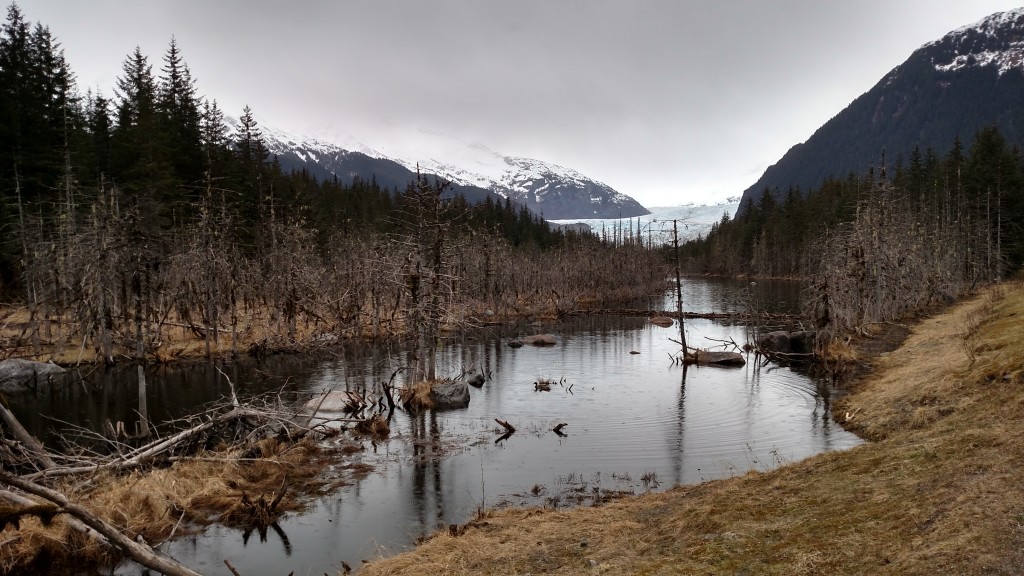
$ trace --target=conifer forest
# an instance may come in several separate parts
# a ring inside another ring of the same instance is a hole
[[[304,171],[285,172],[268,151],[252,109],[244,108],[233,131],[215,100],[202,95],[175,40],[155,64],[137,48],[125,58],[111,96],[77,89],[73,70],[47,26],[27,22],[16,5],[10,6],[0,36],[0,239],[0,294],[28,308],[25,330],[5,347],[30,354],[46,344],[56,351],[113,363],[119,357],[166,356],[161,347],[169,330],[185,331],[205,341],[206,353],[237,352],[242,342],[264,351],[291,347],[314,338],[415,336],[428,324],[434,331],[473,325],[478,319],[561,311],[578,303],[620,299],[660,286],[666,275],[659,256],[639,246],[553,228],[523,207],[490,199],[471,205],[432,177],[419,177],[404,189],[384,189],[372,179],[318,181]]]
[[[542,218],[506,200],[470,204],[433,177],[419,177],[402,189],[385,189],[371,179],[319,181],[304,171],[284,171],[265,144],[253,111],[246,106],[233,129],[215,99],[202,95],[174,38],[155,64],[137,48],[127,53],[110,95],[79,89],[58,41],[45,25],[29,22],[12,3],[0,33],[0,288],[4,300],[27,308],[26,328],[8,348],[37,353],[45,343],[61,355],[75,350],[97,361],[160,354],[166,330],[187,332],[204,341],[206,354],[238,350],[240,343],[267,351],[322,337],[425,337],[492,319],[561,312],[584,305],[616,304],[663,287],[676,255],[671,248],[646,245],[631,232],[604,236],[552,228]],[[874,321],[892,320],[928,304],[1006,276],[1024,262],[1024,169],[1019,152],[994,127],[951,143],[948,151],[914,149],[909,155],[879,153],[878,163],[860,174],[836,175],[814,190],[765,190],[759,201],[743,203],[735,217],[724,216],[707,236],[680,245],[681,268],[687,273],[805,278],[812,282],[805,299],[808,319],[835,336]]]

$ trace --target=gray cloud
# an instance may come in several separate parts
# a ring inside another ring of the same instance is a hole
[[[438,132],[508,154],[534,157],[575,168],[651,205],[676,204],[739,193],[792,145],[801,141],[924,43],[991,13],[1015,7],[1014,1],[908,0],[841,2],[794,0],[732,2],[688,0],[610,1],[604,0],[430,1],[291,1],[211,0],[93,1],[24,0],[19,3],[27,19],[48,25],[63,45],[82,88],[97,88],[109,95],[124,58],[138,44],[157,70],[172,34],[176,38],[204,96],[216,98],[227,112],[237,114],[246,103],[264,120],[288,131],[318,135],[352,135],[372,146],[386,148],[420,136],[415,131]]]

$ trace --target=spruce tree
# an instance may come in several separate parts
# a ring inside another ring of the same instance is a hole
[[[187,64],[183,61],[175,39],[172,37],[167,51],[164,56],[164,65],[161,70],[162,74],[158,83],[155,104],[161,124],[166,149],[170,156],[175,178],[179,185],[184,185],[194,190],[201,182],[204,170],[204,162],[201,131],[202,119],[194,82]]]
[[[137,46],[134,52],[123,62],[122,75],[116,81],[117,106],[116,111],[117,123],[112,136],[112,149],[111,160],[113,176],[130,201],[139,208],[141,217],[150,225],[160,228],[168,228],[173,224],[174,216],[175,183],[167,152],[163,144],[156,107],[156,83],[152,74],[152,67]]]

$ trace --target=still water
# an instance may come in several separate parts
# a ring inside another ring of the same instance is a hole
[[[441,374],[457,374],[464,368],[479,367],[492,376],[482,387],[473,389],[468,409],[413,415],[396,411],[390,438],[353,457],[376,466],[374,473],[314,503],[307,514],[289,516],[263,541],[220,526],[170,544],[165,551],[202,574],[228,574],[225,558],[243,574],[335,574],[344,560],[356,568],[362,560],[407,549],[415,539],[448,524],[465,522],[478,508],[511,505],[568,506],[610,493],[639,493],[769,468],[822,452],[855,446],[860,440],[833,423],[828,406],[835,389],[796,370],[772,365],[759,367],[752,356],[743,368],[679,367],[668,359],[677,350],[678,327],[659,328],[640,318],[605,316],[573,319],[564,323],[513,327],[509,332],[556,334],[559,343],[555,347],[511,349],[506,344],[512,333],[484,335],[449,343],[439,355]],[[276,359],[271,365],[233,365],[227,373],[249,393],[281,389],[306,399],[320,390],[369,387],[387,378],[402,361],[402,350],[348,350],[336,359]],[[130,419],[136,393],[129,377],[104,383],[95,375],[90,384],[37,398],[17,412],[39,433],[60,427],[52,418],[92,427],[105,418]],[[699,279],[686,281],[685,309],[700,312],[745,310],[793,311],[799,287],[785,283],[758,283]],[[227,392],[223,377],[210,367],[196,366],[152,376],[148,403],[155,421],[176,417]],[[750,327],[695,319],[686,325],[690,345],[720,349],[721,341],[746,342]],[[512,423],[519,431],[502,441],[495,417]],[[549,393],[535,391],[533,383],[542,377],[556,382]],[[675,308],[672,295],[645,304],[651,308]],[[138,575],[140,568],[125,564],[117,573]],[[562,437],[551,428],[566,422]]]

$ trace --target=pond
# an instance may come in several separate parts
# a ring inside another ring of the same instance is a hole
[[[649,491],[770,468],[819,453],[853,447],[861,441],[832,422],[829,406],[836,389],[797,370],[749,361],[743,368],[680,367],[669,360],[677,350],[678,327],[660,328],[634,316],[577,317],[563,323],[514,327],[510,331],[555,333],[557,346],[509,348],[507,334],[484,335],[446,344],[439,357],[440,374],[457,374],[462,368],[479,367],[491,377],[481,388],[473,388],[469,408],[455,411],[394,414],[390,439],[371,445],[360,457],[377,469],[352,485],[316,501],[307,514],[290,516],[263,540],[215,525],[200,535],[173,541],[165,551],[202,574],[229,574],[223,562],[226,558],[243,574],[337,574],[343,560],[357,568],[362,560],[407,549],[415,540],[451,523],[463,523],[482,507],[533,505],[555,507],[587,504],[611,495]],[[308,398],[320,390],[368,387],[387,379],[403,357],[400,349],[350,349],[335,359],[283,358],[259,365],[238,364],[224,370],[249,393],[282,388]],[[106,417],[130,421],[135,388],[127,377],[39,397],[15,411],[37,433],[57,427],[49,417],[91,427]],[[798,284],[689,279],[685,282],[685,309],[702,312],[742,311],[755,303],[759,309],[780,313],[794,310]],[[152,375],[148,401],[154,421],[175,417],[228,391],[222,375],[206,365]],[[692,346],[717,347],[723,341],[746,342],[749,326],[705,320],[687,321],[687,339]],[[518,431],[502,441],[495,417],[512,423]],[[675,308],[673,295],[647,303],[649,308]],[[533,383],[542,377],[556,382],[548,393],[536,391]],[[118,574],[139,574],[141,568],[123,564]],[[551,428],[565,422],[561,436]]]

